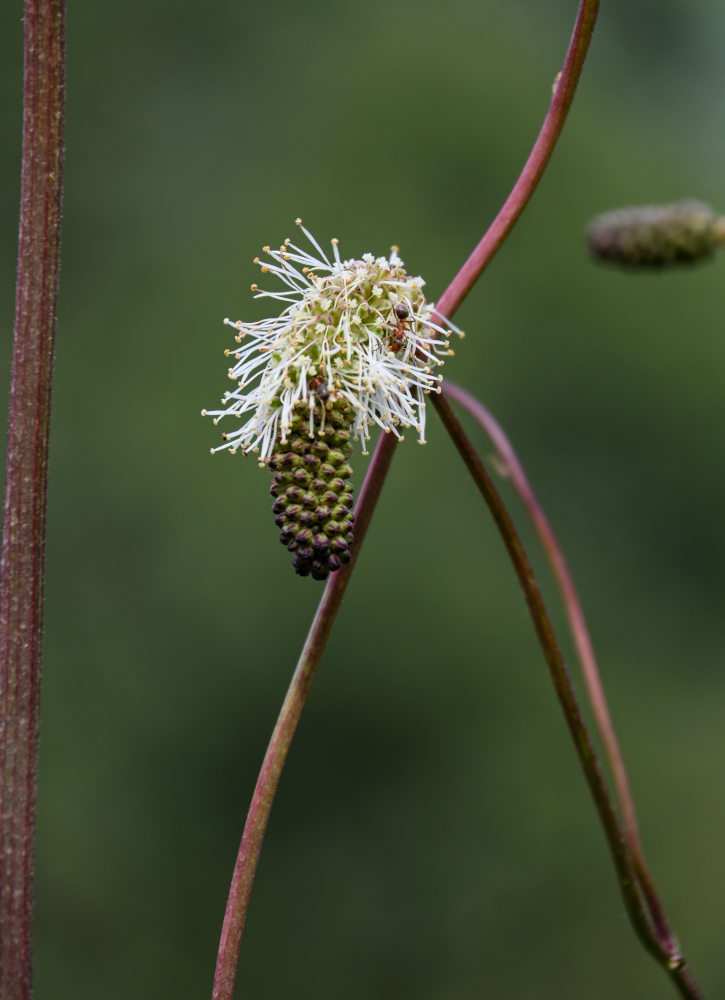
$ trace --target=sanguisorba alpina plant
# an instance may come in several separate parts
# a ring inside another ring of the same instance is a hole
[[[310,253],[287,239],[277,251],[264,246],[265,261],[255,258],[262,272],[280,280],[284,289],[272,292],[252,286],[256,298],[269,297],[286,305],[280,314],[255,323],[224,321],[237,330],[237,347],[224,352],[235,360],[227,375],[238,384],[222,398],[223,409],[203,412],[218,421],[224,417],[248,418],[238,429],[223,434],[223,444],[211,451],[258,452],[260,465],[269,465],[275,475],[271,489],[280,540],[293,554],[292,565],[298,574],[322,580],[350,559],[353,517],[350,457],[354,440],[359,439],[364,453],[373,424],[401,438],[403,428],[414,427],[421,443],[425,443],[426,394],[440,391],[438,370],[450,349],[451,326],[424,297],[422,278],[409,276],[395,246],[387,258],[366,253],[360,258],[341,259],[337,239],[332,240],[332,261],[298,219],[297,223],[313,248]]]

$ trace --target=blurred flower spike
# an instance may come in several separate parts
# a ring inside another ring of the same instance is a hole
[[[684,264],[690,264],[710,258],[725,241],[725,220],[709,205],[693,200],[685,200],[674,204],[634,206],[608,212],[593,219],[587,230],[587,241],[592,257],[598,261],[615,263],[629,270],[663,269]]]
[[[280,250],[263,249],[268,260],[255,259],[263,274],[278,278],[284,288],[277,291],[260,290],[256,284],[251,286],[256,298],[272,298],[286,306],[279,315],[252,324],[224,321],[237,330],[236,342],[241,346],[225,352],[236,361],[227,373],[238,385],[222,398],[223,409],[203,412],[213,417],[215,424],[224,417],[248,418],[242,426],[223,435],[224,444],[212,450],[258,452],[260,464],[268,463],[278,442],[284,443],[296,417],[304,409],[311,438],[325,425],[326,414],[336,402],[346,401],[352,409],[351,433],[365,447],[373,424],[401,438],[401,428],[414,427],[422,444],[425,439],[425,395],[440,391],[438,370],[445,355],[452,354],[449,339],[453,327],[424,299],[422,278],[408,276],[395,247],[388,258],[364,254],[361,259],[341,259],[336,238],[332,240],[332,261],[311,234],[296,220],[312,249],[308,252],[286,239]]]

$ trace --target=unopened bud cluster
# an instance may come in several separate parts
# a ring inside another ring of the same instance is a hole
[[[256,452],[262,465],[269,464],[274,474],[274,510],[282,541],[292,553],[296,572],[322,580],[350,558],[352,502],[349,459],[354,438],[365,448],[374,425],[401,438],[403,428],[413,427],[424,444],[427,394],[440,391],[442,357],[452,354],[449,339],[453,328],[423,296],[423,279],[408,275],[395,247],[388,258],[364,254],[361,258],[341,259],[336,238],[332,242],[332,260],[297,219],[313,250],[307,251],[288,240],[278,249],[264,248],[266,260],[255,259],[263,273],[282,281],[282,291],[268,291],[252,286],[256,298],[269,297],[284,304],[283,312],[252,324],[225,321],[235,329],[237,346],[225,353],[235,360],[227,374],[237,385],[222,398],[223,409],[208,411],[215,423],[224,418],[242,418],[240,426],[225,434],[219,450]]]
[[[292,564],[297,574],[321,580],[350,560],[350,546],[353,540],[351,529],[354,518],[352,511],[353,495],[350,480],[353,471],[348,463],[352,449],[351,429],[353,410],[349,403],[340,399],[319,404],[323,411],[316,435],[311,439],[309,435],[310,410],[315,404],[301,406],[297,409],[285,442],[276,443],[269,464],[275,475],[270,491],[274,499],[275,523],[281,528],[280,540],[293,554]]]
[[[723,222],[713,208],[700,202],[690,200],[668,205],[628,207],[604,214],[592,220],[587,233],[587,242],[592,255],[599,260],[616,263],[628,269],[662,268],[682,263],[692,263],[712,256],[724,237]]]

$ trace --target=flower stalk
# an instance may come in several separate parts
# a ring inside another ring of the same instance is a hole
[[[586,620],[576,587],[562,550],[540,502],[530,483],[512,443],[499,423],[482,402],[460,386],[445,380],[443,391],[446,398],[460,405],[478,422],[497,450],[503,474],[511,481],[535,529],[558,586],[597,727],[612,774],[622,817],[623,832],[637,880],[645,899],[661,945],[671,955],[677,955],[678,946],[669,924],[646,861],[639,832],[634,801],[624,760],[613,724]]]
[[[36,806],[38,729],[42,652],[43,589],[48,447],[53,351],[57,297],[62,185],[65,58],[65,9],[63,0],[26,0],[24,16],[24,98],[21,196],[13,359],[10,404],[0,583],[0,853],[0,996],[5,1000],[29,1000],[32,990],[32,945],[34,846]]]
[[[638,937],[670,977],[682,996],[694,1000],[702,1000],[702,995],[689,970],[668,922],[644,858],[637,828],[633,801],[580,604],[561,552],[511,447],[499,426],[479,403],[458,387],[447,387],[446,393],[435,399],[434,403],[445,426],[487,504],[504,542],[522,587],[539,640],[613,857],[627,911]],[[506,462],[506,467],[523,495],[565,596],[566,609],[571,615],[572,628],[598,725],[602,729],[607,751],[613,760],[616,787],[624,802],[625,824],[621,823],[612,803],[565,664],[530,563],[506,508],[486,470],[450,406],[447,396],[456,399],[485,424]]]
[[[436,306],[444,316],[452,317],[463,300],[507,237],[531,198],[551,157],[565,122],[578,85],[591,40],[599,8],[599,0],[581,0],[577,16],[563,66],[555,81],[551,102],[540,131],[520,175],[498,214],[480,241],[439,300]]]
[[[256,784],[234,869],[222,930],[213,985],[212,1000],[233,1000],[239,949],[253,882],[265,832],[282,769],[308,693],[334,623],[388,471],[397,443],[396,436],[382,434],[379,439],[365,478],[355,510],[357,540],[350,561],[337,572],[329,576],[279,715]]]
[[[397,438],[389,433],[381,436],[368,469],[361,499],[356,508],[356,541],[352,560],[328,580],[264,761],[246,821],[227,904],[217,961],[212,1000],[232,1000],[240,942],[262,841],[280,775],[307,693],[338,611],[365,532],[374,501],[368,509],[366,489],[377,499],[395,450]],[[457,308],[505,239],[533,193],[548,162],[561,132],[579,80],[593,31],[600,0],[581,0],[563,67],[541,130],[524,168],[511,193],[481,241],[437,302],[436,313],[450,321]]]

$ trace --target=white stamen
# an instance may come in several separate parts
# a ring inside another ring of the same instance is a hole
[[[222,398],[223,409],[206,411],[216,422],[227,415],[248,418],[213,451],[259,451],[259,462],[264,465],[291,427],[296,407],[305,401],[309,407],[309,432],[312,437],[324,427],[326,408],[317,402],[309,379],[314,375],[325,382],[330,392],[349,401],[353,409],[352,432],[364,450],[373,424],[401,438],[401,428],[413,427],[424,442],[426,394],[439,391],[440,375],[434,372],[449,349],[447,339],[451,331],[464,335],[423,298],[423,278],[407,276],[395,246],[388,258],[365,254],[359,259],[341,259],[337,239],[332,239],[332,263],[311,234],[296,220],[315,252],[308,251],[287,240],[279,250],[263,248],[271,260],[259,265],[263,272],[279,279],[285,290],[269,291],[253,286],[254,298],[272,298],[286,305],[280,314],[251,324],[223,320],[236,331],[237,346],[226,353],[236,362],[228,371],[237,386]],[[405,304],[409,315],[402,321],[394,311],[397,304]]]

